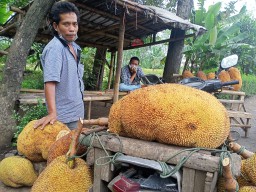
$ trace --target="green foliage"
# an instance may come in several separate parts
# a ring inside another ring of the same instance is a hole
[[[31,121],[34,120],[39,119],[47,115],[47,109],[45,105],[43,104],[42,100],[38,100],[38,104],[33,106],[28,106],[24,105],[20,106],[20,108],[22,112],[19,113],[15,112],[14,113],[13,117],[17,122],[16,132],[14,134],[13,141],[13,145],[16,145],[16,143],[18,136],[26,125]],[[22,113],[23,115],[20,114]]]
[[[203,8],[204,0],[198,2],[200,3],[199,10],[194,11],[194,15],[193,19],[196,24],[202,25],[207,28],[208,31],[204,34],[200,36],[195,39],[186,39],[186,44],[183,52],[186,56],[186,58],[189,62],[189,65],[184,68],[194,71],[203,70],[217,67],[221,60],[225,57],[232,54],[237,53],[239,57],[243,57],[236,50],[246,46],[249,50],[253,47],[249,43],[245,41],[249,36],[248,32],[243,31],[240,23],[242,18],[244,18],[246,13],[246,9],[247,8],[243,7],[238,14],[230,16],[232,12],[232,7],[234,8],[235,1],[229,4],[229,7],[226,7],[227,11],[220,11],[221,6],[220,2],[210,6],[207,11]]]
[[[252,75],[242,75],[243,84],[242,87],[242,91],[246,93],[246,96],[251,96],[256,95],[256,86],[255,88],[256,80],[256,76]]]
[[[32,71],[26,70],[24,74],[24,78],[22,82],[22,88],[35,89],[44,89],[44,84],[42,71]]]
[[[91,77],[90,79],[93,70],[94,58],[94,57],[96,50],[95,48],[90,48],[86,47],[82,50],[81,57],[81,63],[85,64],[84,65],[84,74],[83,79],[85,87],[85,90],[88,87],[93,87]]]

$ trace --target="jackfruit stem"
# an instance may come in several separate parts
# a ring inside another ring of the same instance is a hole
[[[102,117],[97,119],[83,120],[83,124],[86,125],[92,125],[107,126],[108,124],[108,118]]]
[[[254,155],[254,153],[250,151],[246,150],[248,149],[243,149],[243,151],[241,151],[241,147],[242,149],[241,145],[238,145],[240,144],[234,142],[230,142],[229,145],[229,147],[233,152],[238,153],[245,159],[247,159]]]
[[[66,155],[67,157],[67,163],[68,165],[72,170],[75,166],[75,160],[74,156],[76,155],[78,143],[79,141],[79,137],[81,133],[83,126],[83,120],[80,118],[78,122],[78,124],[77,128],[72,136],[72,140],[70,145],[69,150]]]
[[[223,172],[223,176],[225,180],[225,182],[224,186],[226,191],[229,192],[236,192],[237,186],[238,185],[237,182],[232,175],[230,163],[230,159],[228,158],[226,158],[222,160]]]

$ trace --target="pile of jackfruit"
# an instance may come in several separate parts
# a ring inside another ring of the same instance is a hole
[[[0,163],[0,181],[8,186],[16,188],[24,186],[32,186],[31,191],[34,192],[59,192],[82,191],[88,191],[92,185],[92,177],[90,168],[82,158],[74,158],[74,167],[72,168],[68,165],[66,156],[71,142],[74,131],[70,131],[66,125],[58,121],[53,124],[49,124],[43,129],[33,127],[36,121],[30,121],[24,128],[18,137],[17,144],[17,151],[23,156],[14,156],[3,159]],[[34,168],[33,163],[47,161],[49,162],[43,171],[39,173]],[[80,149],[80,153],[84,153],[86,148]]]
[[[221,80],[221,82],[226,82],[236,80],[240,81],[239,82],[239,84],[232,85],[232,90],[237,91],[238,91],[241,89],[242,85],[242,79],[241,74],[238,68],[232,67],[226,70],[223,70],[219,73],[217,78]],[[183,78],[188,78],[195,77],[195,76],[203,80],[206,80],[215,79],[216,77],[215,73],[211,72],[207,74],[206,74],[202,71],[198,71],[195,75],[189,71],[187,70],[185,70],[182,75]]]

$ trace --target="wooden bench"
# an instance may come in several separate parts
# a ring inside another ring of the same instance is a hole
[[[178,155],[174,158],[170,159],[168,158],[186,148],[158,143],[123,137],[119,137],[111,135],[103,135],[99,137],[100,141],[95,138],[92,144],[92,150],[87,155],[87,165],[94,165],[94,172],[93,191],[98,192],[106,192],[110,190],[107,187],[108,183],[118,174],[118,171],[112,163],[100,165],[94,162],[101,157],[101,163],[103,163],[110,160],[106,158],[102,159],[102,158],[107,156],[105,152],[106,150],[110,156],[122,149],[122,153],[126,155],[156,161],[165,161],[168,159],[167,163],[171,165],[176,165],[184,156],[189,154],[186,152]],[[210,152],[206,151],[200,151],[194,153],[185,163],[182,167],[182,175],[181,179],[182,191],[187,192],[212,192],[217,189],[216,182],[217,184],[219,165],[220,157],[216,156],[212,156]],[[239,155],[232,153],[232,157],[234,176],[240,175],[240,171],[241,159]]]
[[[239,127],[243,129],[245,133],[245,137],[249,136],[248,135],[248,129],[251,128],[251,121],[252,117],[253,117],[251,113],[246,112],[246,109],[244,103],[245,96],[245,92],[235,91],[228,90],[224,90],[218,94],[224,95],[228,98],[218,100],[225,106],[228,111],[228,113],[230,120],[231,127]]]

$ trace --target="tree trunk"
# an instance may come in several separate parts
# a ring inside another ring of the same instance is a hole
[[[102,88],[102,84],[104,72],[104,69],[106,57],[106,48],[97,48],[94,60],[94,63],[92,72],[91,81],[92,79],[90,90],[100,90]]]
[[[35,0],[34,2],[28,11],[21,25],[18,29],[16,33],[13,41],[11,45],[5,66],[3,74],[3,79],[1,83],[0,91],[0,104],[1,108],[0,117],[0,148],[10,145],[13,134],[15,130],[15,122],[12,117],[15,104],[15,101],[18,99],[25,66],[26,66],[26,59],[39,27],[41,26],[41,22],[52,5],[55,1],[47,0]]]
[[[175,79],[173,78],[173,74],[178,73],[180,68],[182,57],[182,52],[184,45],[184,40],[178,40],[180,41],[171,42],[169,43],[167,56],[163,74],[163,78],[165,82],[169,83],[171,82],[175,82]],[[180,0],[178,1],[177,10],[177,16],[178,16],[186,20],[189,19],[190,14],[193,6],[193,0]],[[171,33],[170,38],[178,38],[185,37],[185,31],[180,29],[172,29]]]

